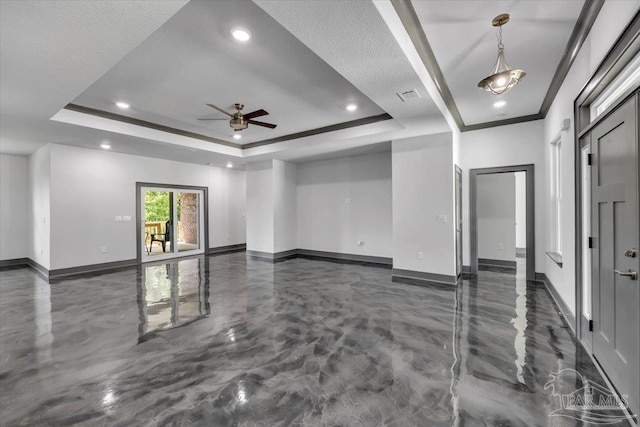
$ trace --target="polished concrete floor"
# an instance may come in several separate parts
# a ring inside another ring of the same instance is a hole
[[[129,270],[66,280],[51,285],[29,269],[0,271],[0,425],[201,425],[452,426],[575,426],[600,415],[563,407],[559,400],[589,381],[604,384],[588,356],[572,338],[542,285],[525,282],[523,275],[481,270],[478,279],[462,281],[458,286],[418,286],[392,282],[389,269],[298,259],[273,264],[248,260],[241,253],[152,264]]]

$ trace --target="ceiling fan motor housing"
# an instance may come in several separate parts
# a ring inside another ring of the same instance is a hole
[[[230,120],[230,127],[237,131],[246,129],[248,126],[248,122],[244,120],[245,119],[241,116],[235,115]]]

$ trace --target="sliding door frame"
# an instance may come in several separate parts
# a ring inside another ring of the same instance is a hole
[[[209,220],[208,209],[209,205],[208,200],[208,187],[195,186],[172,184],[166,184],[143,182],[136,182],[136,239],[137,263],[140,264],[143,262],[142,256],[145,249],[142,243],[142,227],[144,223],[144,213],[142,209],[141,189],[145,187],[152,187],[178,191],[182,190],[189,191],[202,191],[203,196],[201,201],[203,210],[203,230],[202,243],[205,256],[209,254]],[[192,255],[184,253],[186,256]],[[175,237],[177,242],[177,235]]]

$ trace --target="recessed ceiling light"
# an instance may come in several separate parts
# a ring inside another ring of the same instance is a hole
[[[348,104],[346,107],[347,110],[350,111],[355,111],[357,109],[357,105],[355,104]]]
[[[500,108],[506,105],[506,101],[502,100],[501,101],[497,101],[492,105],[496,108]]]
[[[242,138],[242,135],[239,133],[234,133],[233,136],[234,139],[238,140]]]
[[[226,166],[228,167],[226,168],[233,168],[233,166],[232,162],[228,162]]]
[[[130,108],[130,106],[129,104],[125,102],[119,101],[120,102],[116,102],[116,106],[122,109],[126,109]]]
[[[105,142],[100,145],[101,148],[107,150],[111,149],[111,145],[109,143]]]
[[[247,29],[238,27],[231,30],[231,33],[234,38],[239,41],[244,42],[248,41],[251,37],[251,34]]]

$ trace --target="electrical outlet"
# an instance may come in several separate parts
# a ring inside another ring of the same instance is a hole
[[[418,259],[423,260],[424,258],[424,253],[423,251],[419,251],[417,254]]]
[[[504,244],[503,243],[499,243],[498,245],[498,249],[501,250],[505,249],[504,248]]]
[[[107,248],[106,246],[102,246],[101,249],[101,253],[107,253]]]

